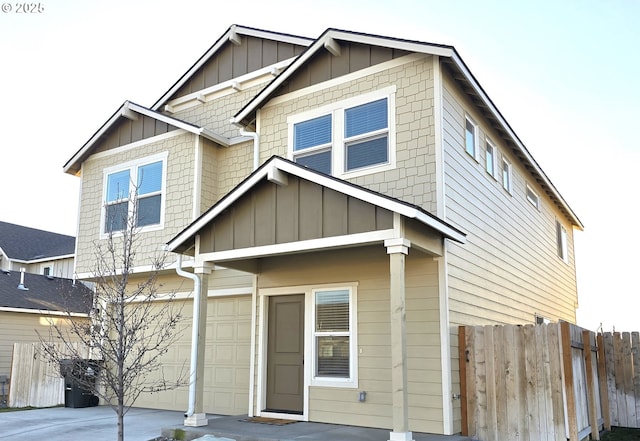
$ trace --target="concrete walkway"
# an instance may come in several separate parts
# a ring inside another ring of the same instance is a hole
[[[183,426],[183,412],[132,408],[125,417],[125,441],[150,441],[162,435],[169,437],[180,435],[180,439],[189,441],[208,434],[240,441],[385,441],[389,439],[389,430],[305,422],[298,422],[281,426],[247,422],[245,416],[224,416],[208,415],[209,425],[205,427],[193,428]],[[113,441],[117,438],[116,414],[110,407],[100,406],[85,408],[66,408],[62,407],[0,413],[0,439],[14,441],[64,441],[77,440],[100,441]],[[463,441],[469,438],[457,436],[444,436],[414,433],[414,441]]]

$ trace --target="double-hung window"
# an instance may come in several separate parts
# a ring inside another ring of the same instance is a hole
[[[556,221],[556,231],[557,253],[558,255],[564,262],[568,262],[568,247],[567,232],[564,226],[558,221]]]
[[[507,192],[511,193],[512,189],[512,165],[507,159],[503,158],[502,163],[502,183],[503,187]]]
[[[326,174],[350,177],[395,167],[394,132],[394,96],[395,88],[388,88],[383,90],[325,106],[320,109],[289,117],[290,131],[291,158],[297,163]]]
[[[478,150],[478,126],[470,117],[466,116],[465,119],[465,149],[468,154],[477,160]]]
[[[494,144],[488,139],[485,140],[486,148],[486,154],[485,161],[486,169],[487,173],[494,177],[496,172],[496,148]]]
[[[162,154],[110,168],[105,170],[105,192],[102,228],[102,233],[105,234],[122,231],[127,228],[128,222],[133,222],[134,227],[147,229],[161,226],[163,219],[164,191],[164,179],[166,167],[166,154]]]
[[[314,355],[313,382],[318,385],[322,384],[334,386],[356,386],[356,372],[355,334],[354,330],[355,308],[353,289],[349,288],[313,289],[313,351]]]

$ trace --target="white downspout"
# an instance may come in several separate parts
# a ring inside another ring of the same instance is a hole
[[[176,272],[179,276],[193,280],[194,284],[193,312],[192,337],[189,386],[188,407],[184,417],[191,417],[195,411],[196,387],[196,377],[198,358],[198,336],[200,309],[201,285],[200,278],[195,274],[189,272],[182,269],[182,255],[179,253],[176,265]]]
[[[248,136],[253,138],[254,145],[253,162],[253,170],[255,171],[259,166],[259,158],[260,150],[259,137],[258,133],[254,132],[245,131],[244,129],[240,129],[240,134],[243,136]]]

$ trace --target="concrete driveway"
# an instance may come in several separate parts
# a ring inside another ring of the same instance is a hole
[[[0,413],[0,438],[13,441],[63,441],[78,440],[101,441],[115,441],[117,437],[117,425],[116,414],[110,407],[100,406],[84,408],[69,408],[61,407]],[[172,411],[132,408],[125,417],[125,441],[147,441],[160,436],[162,427],[182,424],[184,419],[182,412]]]

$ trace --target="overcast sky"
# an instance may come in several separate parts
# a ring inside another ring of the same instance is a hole
[[[96,1],[42,0],[35,12],[23,13],[18,2],[0,4],[0,220],[67,234],[75,235],[78,204],[79,179],[62,173],[62,166],[95,132],[126,99],[150,107],[233,23],[315,38],[329,27],[455,46],[474,75],[587,228],[575,234],[580,305],[577,322],[591,329],[640,331],[637,270],[640,240],[635,223],[640,218],[637,177],[640,173],[640,124],[638,75],[640,71],[640,2],[635,0],[553,0],[519,1],[407,0],[241,1]]]

